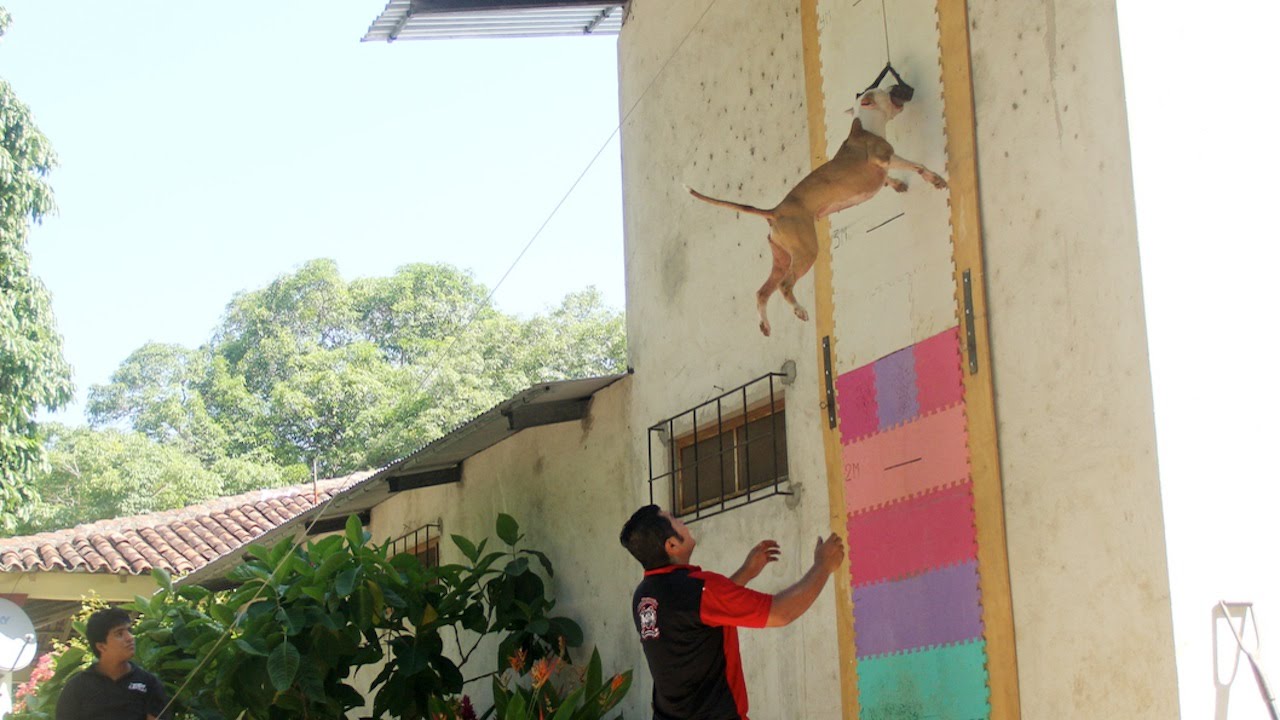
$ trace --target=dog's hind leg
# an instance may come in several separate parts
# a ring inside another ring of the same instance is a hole
[[[770,239],[769,244],[773,257],[773,263],[769,276],[757,292],[757,306],[760,319],[759,327],[763,335],[769,336],[772,328],[767,318],[766,309],[769,298],[778,288],[783,279],[787,276],[792,263],[791,256]]]
[[[797,252],[791,256],[791,263],[787,273],[780,282],[780,291],[784,298],[792,307],[795,315],[802,321],[809,321],[809,316],[804,307],[799,304],[794,294],[794,286],[812,267],[816,259],[816,253],[803,253]],[[799,245],[803,248],[816,248],[817,242],[816,231],[811,223],[801,227],[797,227],[796,232],[802,241]]]

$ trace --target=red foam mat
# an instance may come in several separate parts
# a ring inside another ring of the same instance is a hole
[[[911,576],[924,571],[976,559],[976,534],[971,483],[960,484],[871,511],[850,516],[847,521],[851,575],[854,586]]]

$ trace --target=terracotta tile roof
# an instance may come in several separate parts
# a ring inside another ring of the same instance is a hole
[[[218,499],[180,509],[96,522],[68,529],[25,536],[0,539],[0,572],[58,571],[142,575],[159,566],[176,575],[188,574],[234,551],[372,474],[363,472],[310,484],[258,491]]]

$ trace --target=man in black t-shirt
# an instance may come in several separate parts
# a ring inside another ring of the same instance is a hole
[[[85,635],[89,645],[98,660],[90,668],[74,675],[67,681],[57,702],[56,720],[159,720],[169,699],[160,680],[131,662],[134,652],[134,639],[130,630],[133,621],[126,611],[116,608],[98,610],[88,618]]]
[[[780,555],[777,542],[765,540],[753,547],[743,565],[729,578],[689,564],[696,542],[684,523],[652,504],[636,511],[624,526],[619,540],[644,567],[644,577],[631,598],[633,618],[654,681],[653,708],[655,720],[747,720],[748,700],[738,647],[736,627],[776,627],[789,624],[805,612],[821,592],[829,575],[844,561],[845,553],[842,539],[834,534],[817,542],[813,566],[799,581],[772,597],[744,587]]]

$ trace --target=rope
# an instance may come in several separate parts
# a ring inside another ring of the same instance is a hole
[[[891,58],[889,34],[887,27],[887,12],[885,2],[885,0],[882,0],[882,19],[884,31],[884,36],[886,52],[886,63],[891,65]]]

